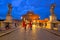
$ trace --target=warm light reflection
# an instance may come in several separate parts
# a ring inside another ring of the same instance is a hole
[[[58,28],[54,28],[54,30],[58,30]]]
[[[20,26],[20,32],[24,32],[24,28]]]
[[[37,36],[36,34],[37,30],[36,29],[36,25],[34,24],[35,25],[31,25],[33,26],[32,29],[32,40],[36,40]]]
[[[32,30],[34,34],[36,31],[36,25],[34,25],[36,24],[32,25]]]

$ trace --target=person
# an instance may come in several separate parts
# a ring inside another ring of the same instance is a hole
[[[5,27],[5,29],[9,29],[9,23],[7,23]]]
[[[25,30],[26,30],[26,24],[24,20],[23,23],[22,23]]]
[[[32,31],[32,22],[30,20],[29,26]]]
[[[17,24],[15,22],[15,27],[17,27]]]

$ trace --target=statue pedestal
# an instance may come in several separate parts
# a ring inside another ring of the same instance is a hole
[[[48,20],[46,28],[49,29],[51,29],[51,22],[49,21]]]

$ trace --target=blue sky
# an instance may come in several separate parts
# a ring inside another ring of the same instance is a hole
[[[50,7],[52,3],[56,3],[56,5],[55,10],[54,10],[57,17],[57,19],[59,19],[60,21],[60,0],[0,0],[0,19],[5,19],[8,11],[8,5],[7,7],[8,3],[12,4],[12,8],[13,6],[11,14],[14,20],[15,19],[20,19],[22,15],[26,14],[27,12],[27,11],[31,10],[36,14],[38,14],[41,18],[42,19],[49,18],[50,14]]]

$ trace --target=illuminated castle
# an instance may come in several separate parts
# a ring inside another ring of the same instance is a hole
[[[27,20],[32,20],[30,21],[34,20],[38,20],[40,18],[39,15],[35,14],[33,13],[35,12],[29,11],[28,10],[27,14],[23,15],[22,17],[23,21],[24,19]]]

